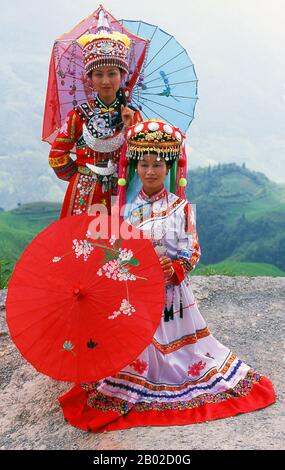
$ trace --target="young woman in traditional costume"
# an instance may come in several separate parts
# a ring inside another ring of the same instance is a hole
[[[92,204],[102,204],[106,205],[110,214],[111,196],[117,194],[117,181],[118,177],[117,168],[121,148],[124,142],[124,127],[129,126],[141,120],[140,113],[126,105],[126,98],[121,86],[124,76],[128,71],[128,57],[130,41],[127,35],[111,31],[104,16],[98,24],[98,33],[82,35],[78,40],[83,49],[85,73],[92,82],[94,89],[97,93],[95,99],[84,103],[71,110],[67,115],[65,123],[61,128],[53,143],[49,156],[49,163],[58,177],[69,182],[65,196],[60,217],[79,214],[87,213]],[[75,146],[76,162],[71,158],[70,152]]]
[[[167,191],[164,182],[171,167],[176,167],[179,176],[184,165],[181,147],[183,137],[179,129],[153,119],[131,127],[127,133],[128,152],[122,162],[119,183],[124,200],[126,176],[130,174],[128,162],[134,162],[142,187],[127,207],[125,216],[130,223],[148,233],[158,254],[165,277],[166,301],[160,324],[150,345],[129,365],[114,375],[93,383],[77,385],[59,399],[65,418],[73,425],[85,430],[100,432],[140,426],[163,426],[188,424],[228,417],[266,407],[275,401],[275,393],[270,380],[242,361],[228,348],[219,342],[211,333],[197,306],[191,287],[191,272],[199,261],[200,251],[193,209],[190,203],[182,197]],[[179,177],[177,191],[184,187],[185,179]]]

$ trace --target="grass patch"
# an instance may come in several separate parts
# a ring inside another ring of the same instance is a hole
[[[281,277],[285,277],[285,272],[284,272],[275,266],[270,264],[264,263],[238,262],[240,261],[225,261],[218,263],[205,266],[206,265],[197,266],[197,268],[193,271],[193,275],[211,276],[212,275],[237,276],[260,276]]]

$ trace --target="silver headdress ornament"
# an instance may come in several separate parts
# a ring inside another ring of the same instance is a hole
[[[103,30],[109,32],[107,33],[111,33],[112,32],[107,18],[103,9],[101,9],[98,15],[99,16],[97,26],[98,32],[100,32]]]
[[[118,31],[112,31],[104,11],[103,9],[98,13],[97,34],[85,34],[76,40],[83,47],[83,60],[86,73],[89,74],[93,69],[105,66],[117,67],[128,73],[128,57],[130,45],[130,38],[125,34],[123,34]]]

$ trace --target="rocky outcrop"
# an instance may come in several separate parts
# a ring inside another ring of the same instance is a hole
[[[208,323],[208,327],[217,339],[229,347],[244,361],[271,379],[277,392],[277,402],[273,405],[257,412],[239,415],[225,420],[220,420],[194,425],[175,427],[159,427],[159,434],[156,427],[146,427],[99,434],[89,434],[74,428],[64,421],[57,399],[59,395],[71,388],[72,384],[57,382],[39,373],[23,359],[10,339],[5,320],[5,305],[6,291],[0,291],[0,449],[85,449],[100,450],[115,449],[163,450],[167,441],[167,450],[216,449],[284,449],[285,426],[284,409],[284,382],[285,343],[284,324],[285,296],[285,278],[254,277],[256,278],[215,276],[209,277],[197,277],[192,277],[192,285],[201,313]]]

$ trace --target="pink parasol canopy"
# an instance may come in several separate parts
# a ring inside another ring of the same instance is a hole
[[[78,105],[93,98],[94,91],[84,69],[82,47],[77,43],[77,39],[84,34],[96,34],[98,27],[99,18],[102,17],[102,11],[112,31],[117,31],[128,36],[131,41],[129,56],[129,72],[124,78],[123,89],[131,91],[137,81],[146,57],[147,49],[149,41],[137,36],[129,31],[101,5],[98,9],[68,32],[59,37],[55,42],[52,51],[50,62],[46,97],[42,133],[42,140],[52,143],[59,129],[64,123],[67,113]]]

